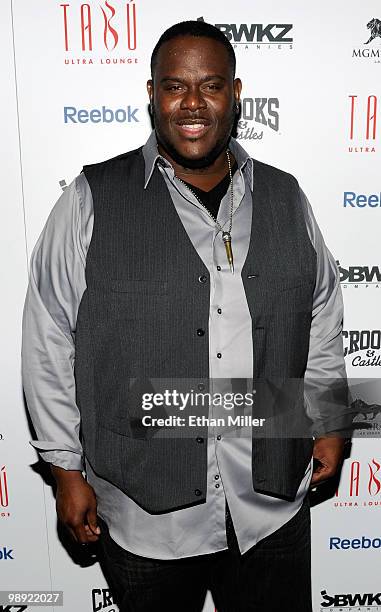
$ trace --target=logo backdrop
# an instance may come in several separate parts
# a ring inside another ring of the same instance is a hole
[[[65,545],[65,536],[57,527],[52,486],[38,466],[35,452],[29,445],[30,434],[24,408],[20,377],[21,320],[31,251],[60,192],[86,165],[137,147],[145,141],[150,131],[145,85],[149,74],[150,53],[157,39],[168,26],[185,19],[201,19],[217,25],[234,45],[237,56],[237,73],[243,80],[242,113],[238,127],[238,140],[254,157],[295,174],[310,200],[326,240],[339,265],[345,303],[345,355],[350,378],[377,379],[381,361],[380,331],[381,259],[378,243],[381,208],[380,156],[381,146],[381,7],[377,0],[364,3],[336,1],[327,6],[298,0],[262,2],[196,0],[189,5],[162,0],[101,0],[88,2],[49,0],[4,0],[0,25],[0,59],[3,95],[1,99],[2,126],[2,214],[0,250],[3,281],[1,327],[2,416],[0,426],[0,590],[64,590],[64,610],[117,612],[115,603],[95,560],[76,558]],[[340,482],[329,494],[313,493],[313,586],[314,610],[381,610],[379,572],[381,549],[380,512],[381,508],[380,397],[376,387],[360,400],[368,403],[359,417],[374,428],[375,437],[354,439],[351,455],[345,462]],[[280,593],[280,609],[289,610],[293,602],[283,601]],[[210,612],[215,609],[209,595],[204,610]],[[55,608],[35,606],[35,611]]]

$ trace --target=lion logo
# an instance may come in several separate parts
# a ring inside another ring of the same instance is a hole
[[[374,18],[372,20],[368,22],[367,27],[371,31],[371,35],[369,39],[365,44],[367,44],[377,37],[381,37],[381,20]]]

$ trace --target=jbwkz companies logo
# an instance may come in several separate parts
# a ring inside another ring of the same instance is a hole
[[[293,24],[279,24],[275,23],[263,24],[254,23],[248,24],[222,23],[215,23],[214,25],[223,32],[234,47],[241,47],[244,49],[254,49],[258,50],[269,49],[293,49],[293,36],[291,35],[293,28]],[[204,21],[204,17],[199,17],[197,21]]]
[[[267,127],[274,132],[279,132],[279,98],[243,98],[241,102],[241,113],[237,128],[237,140],[262,140],[264,131],[261,126]]]
[[[322,600],[320,603],[321,609],[320,607],[321,612],[327,612],[329,609],[334,610],[337,608],[341,609],[346,609],[350,612],[355,610],[359,612],[367,611],[378,612],[381,610],[381,593],[343,593],[332,595],[328,594],[326,590],[321,591]]]
[[[8,511],[9,501],[8,485],[6,467],[4,464],[0,469],[0,518],[6,518],[10,516],[10,512]]]
[[[375,63],[381,63],[381,20],[373,17],[366,25],[366,26],[369,31],[368,36],[368,40],[358,47],[352,49],[352,57],[355,58],[365,60],[370,60]]]
[[[377,151],[375,146],[378,135],[377,114],[378,116],[378,99],[376,95],[361,96],[355,95],[349,95],[349,139],[351,144],[347,147],[350,153],[373,153]]]
[[[137,63],[136,51],[138,46],[138,33],[137,26],[138,20],[135,0],[130,0],[126,2],[118,2],[105,0],[101,2],[92,2],[80,4],[69,2],[60,4],[63,32],[63,46],[65,54],[64,63],[68,65],[90,65],[94,64],[111,65],[128,65]]]
[[[116,606],[114,602],[113,595],[111,590],[107,588],[96,588],[92,590],[92,612],[117,612]]]
[[[381,509],[381,459],[370,458],[368,461],[353,460],[349,462],[344,462],[343,468],[338,489],[337,489],[333,504],[336,509],[356,509],[363,507]]]
[[[339,270],[342,287],[346,289],[352,287],[356,289],[363,288],[367,289],[372,288],[379,289],[381,286],[381,271],[379,266],[350,266],[346,268],[341,265],[339,261],[336,261]]]

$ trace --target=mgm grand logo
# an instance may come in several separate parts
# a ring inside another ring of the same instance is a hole
[[[372,18],[367,24],[366,28],[370,31],[370,35],[367,41],[360,47],[353,49],[352,53],[352,57],[355,58],[372,59],[376,63],[381,63],[381,20],[376,18]]]

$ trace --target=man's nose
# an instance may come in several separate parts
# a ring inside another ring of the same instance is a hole
[[[205,100],[202,95],[202,92],[197,88],[189,88],[185,93],[182,99],[180,107],[183,110],[189,109],[187,110],[195,111],[207,107]]]

